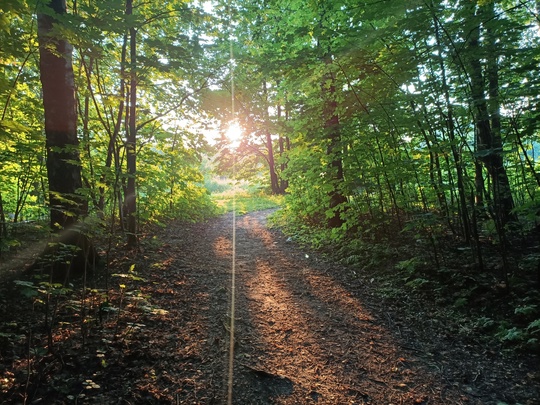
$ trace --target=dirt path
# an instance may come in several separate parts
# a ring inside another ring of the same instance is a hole
[[[382,306],[372,295],[369,286],[360,281],[349,283],[346,269],[307,254],[278,232],[271,232],[265,227],[268,211],[237,217],[236,246],[236,338],[234,362],[234,404],[425,404],[538,403],[538,387],[528,374],[530,364],[505,364],[505,359],[479,345],[458,346],[453,338],[440,340],[435,333],[430,342],[428,325],[411,325],[395,320],[399,315]],[[169,228],[163,238],[168,239],[172,261],[163,274],[181,274],[181,289],[172,292],[183,297],[169,302],[179,311],[176,321],[185,318],[185,324],[175,326],[184,331],[185,341],[177,344],[180,352],[201,362],[189,361],[187,369],[194,368],[193,375],[188,378],[183,371],[178,376],[176,400],[182,403],[224,403],[226,392],[232,237],[232,215],[186,229]],[[424,333],[414,332],[420,327]]]
[[[281,234],[265,228],[269,210],[238,217],[236,235],[236,304],[233,403],[249,405],[276,404],[540,404],[536,359],[506,358],[494,349],[474,342],[462,342],[449,332],[449,327],[429,318],[429,308],[418,307],[418,317],[408,317],[376,298],[368,281],[350,278],[350,271],[305,252]],[[126,291],[116,303],[121,313],[113,312],[99,330],[92,332],[83,348],[77,338],[61,336],[58,341],[64,339],[61,360],[51,357],[43,367],[49,374],[43,374],[35,395],[47,403],[132,404],[226,404],[231,290],[232,214],[201,224],[190,225],[174,224],[154,235],[162,243],[146,243],[140,258],[131,258],[116,265],[129,267],[134,262],[143,281],[126,282]]]
[[[291,404],[308,403],[343,404],[382,403],[461,403],[462,399],[459,393],[449,392],[438,376],[425,372],[415,359],[406,354],[368,307],[331,276],[333,272],[340,272],[340,268],[311,260],[304,254],[289,248],[283,240],[266,230],[264,214],[258,213],[239,219],[237,253],[239,258],[238,313],[240,342],[236,355],[237,359],[244,359],[237,368],[237,398],[243,403],[254,403],[250,397],[250,370],[262,370],[262,377],[259,381],[266,391],[259,402]]]

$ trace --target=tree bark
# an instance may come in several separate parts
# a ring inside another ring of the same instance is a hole
[[[501,219],[503,225],[513,221],[517,221],[517,216],[512,212],[515,206],[511,190],[510,183],[503,161],[503,143],[501,135],[501,124],[499,84],[499,66],[497,49],[498,49],[496,34],[493,29],[488,26],[486,29],[487,53],[487,68],[488,90],[489,98],[488,109],[490,117],[492,142],[491,147],[494,152],[491,158],[490,166],[488,169],[492,178],[494,190],[494,200],[496,204],[496,210]],[[485,17],[486,21],[496,21],[494,6],[495,4],[491,3],[485,6]]]
[[[137,82],[136,65],[137,61],[136,48],[136,28],[130,27],[130,57],[131,67],[130,88],[129,111],[129,118],[128,129],[126,138],[127,168],[127,175],[128,173],[125,200],[125,216],[127,220],[127,246],[131,248],[136,246],[138,241],[137,232],[137,221],[136,214],[137,210],[136,201],[136,132],[137,134],[136,119],[137,87]],[[126,0],[126,15],[132,14],[132,0]]]
[[[49,185],[50,223],[53,230],[57,232],[56,243],[48,246],[31,268],[48,269],[53,281],[67,281],[71,276],[85,274],[95,267],[98,256],[88,237],[76,226],[80,218],[88,213],[88,203],[77,192],[82,186],[81,170],[77,132],[77,114],[74,77],[72,62],[72,47],[66,39],[53,34],[55,24],[59,24],[56,17],[66,13],[66,5],[64,0],[50,0],[45,6],[42,13],[38,13],[38,38],[40,46],[40,71],[43,93],[47,158],[47,169]],[[69,246],[77,247],[72,250]]]
[[[450,140],[451,150],[456,172],[459,199],[458,208],[462,224],[462,230],[467,243],[471,241],[471,229],[470,218],[467,205],[467,193],[465,183],[465,178],[462,157],[457,145],[456,138],[453,108],[450,95],[446,70],[443,58],[443,48],[441,40],[439,21],[437,17],[433,14],[434,27],[436,42],[438,53],[438,61],[441,74],[441,79],[443,87],[446,106],[446,125],[448,136]]]
[[[344,205],[347,201],[347,199],[340,190],[340,186],[344,179],[343,165],[341,156],[342,152],[340,124],[339,117],[337,113],[336,89],[335,84],[335,78],[334,73],[330,72],[324,76],[322,87],[324,102],[324,108],[323,115],[325,120],[324,125],[325,134],[328,141],[326,154],[330,160],[328,165],[329,179],[333,188],[329,193],[329,208],[334,211],[332,215],[328,220],[328,226],[331,228],[338,228],[342,226],[344,221],[341,215],[344,210]],[[332,63],[331,56],[325,56],[325,63],[329,68]]]
[[[265,130],[266,146],[268,157],[269,172],[270,176],[272,194],[279,194],[280,190],[278,178],[275,167],[274,149],[270,130],[270,119],[268,109],[269,107],[268,102],[267,85],[266,81],[263,81],[263,90],[265,98],[265,110],[264,114],[265,118]]]
[[[66,13],[66,5],[64,0],[52,0],[47,3],[42,13],[38,14],[38,38],[40,46],[40,73],[42,85],[45,116],[46,149],[47,155],[47,168],[49,184],[50,224],[53,230],[57,231],[75,224],[80,216],[87,213],[87,202],[76,193],[82,186],[79,150],[79,141],[77,135],[77,116],[74,77],[72,63],[72,47],[68,41],[52,34],[53,26],[57,23],[56,16]]]
[[[287,181],[284,177],[284,172],[287,167],[287,165],[284,154],[285,154],[285,144],[286,138],[288,143],[288,138],[283,136],[282,131],[283,126],[282,123],[282,115],[283,108],[280,101],[278,101],[277,106],[277,112],[278,134],[279,132],[278,141],[278,149],[280,161],[279,167],[278,184],[278,193],[284,195],[288,186]],[[287,121],[288,114],[285,102],[285,121]],[[280,81],[278,80],[277,84],[280,85]]]
[[[7,227],[5,214],[3,206],[3,201],[1,191],[0,194],[0,240],[5,237],[7,237]],[[1,253],[1,248],[0,250],[0,255]]]
[[[469,45],[471,70],[470,75],[473,110],[475,114],[477,142],[477,152],[478,158],[486,168],[492,182],[494,214],[504,227],[508,222],[515,220],[515,216],[512,212],[514,204],[509,181],[503,161],[503,146],[500,131],[500,118],[498,96],[498,72],[496,47],[492,38],[487,39],[492,43],[484,47],[480,47],[480,25],[476,25],[471,32]],[[486,71],[490,104],[486,101],[485,90],[485,78],[481,58],[484,53],[487,60],[487,67]],[[488,10],[488,14],[492,14],[493,10]],[[489,30],[486,37],[491,37]],[[478,17],[478,13],[474,15]]]
[[[285,194],[288,187],[288,179],[285,178],[284,174],[287,168],[287,160],[285,160],[285,152],[290,150],[290,140],[288,136],[283,137],[280,133],[279,140],[279,153],[281,161],[280,170],[280,194]],[[286,124],[289,118],[289,110],[286,102],[285,104],[285,122]],[[278,105],[278,120],[281,121],[281,105]]]

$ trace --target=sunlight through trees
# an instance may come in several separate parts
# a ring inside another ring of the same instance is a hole
[[[0,252],[8,252],[17,241],[11,234],[12,225],[25,220],[46,221],[65,226],[81,217],[91,223],[89,234],[122,233],[129,247],[134,247],[144,226],[174,218],[197,221],[216,212],[204,179],[232,175],[233,153],[242,159],[235,176],[275,195],[286,194],[282,215],[290,224],[319,230],[330,243],[377,241],[406,233],[424,245],[435,268],[444,269],[441,253],[449,241],[463,243],[467,260],[479,271],[488,271],[508,285],[515,274],[530,282],[538,275],[535,266],[513,264],[509,257],[518,238],[534,238],[539,219],[539,82],[536,65],[540,53],[536,1],[389,1],[367,4],[351,0],[309,2],[240,0],[140,2],[133,0],[67,1],[67,9],[58,6],[62,1],[6,0],[1,4],[0,49],[0,158]],[[496,246],[502,266],[488,264],[490,247]],[[530,251],[524,254],[532,263],[537,259]],[[207,133],[219,134],[210,142]]]
[[[229,126],[226,132],[226,136],[227,138],[230,142],[232,147],[235,148],[239,146],[242,139],[243,134],[242,129],[237,122],[232,122]]]
[[[204,253],[190,257],[193,241],[206,241],[207,220],[234,209],[231,239],[236,233],[236,216],[255,210],[275,209],[267,223],[285,233],[280,249],[296,243],[324,252],[333,260],[310,290],[311,297],[339,271],[342,284],[373,285],[373,298],[434,305],[422,316],[430,322],[435,311],[453,317],[443,335],[472,333],[483,343],[482,356],[509,348],[540,353],[540,0],[314,0],[0,0],[0,276],[13,277],[5,291],[21,295],[32,312],[27,331],[11,320],[1,324],[14,333],[0,331],[0,361],[10,357],[16,371],[0,375],[0,395],[23,380],[12,397],[25,404],[48,400],[29,394],[30,380],[55,392],[64,404],[83,398],[66,396],[50,373],[68,370],[76,361],[52,352],[60,342],[72,343],[70,333],[83,337],[72,348],[86,349],[86,339],[114,317],[116,325],[103,353],[116,344],[120,354],[131,343],[127,336],[146,327],[138,318],[145,311],[168,311],[137,304],[146,299],[146,288],[159,288],[139,275],[137,265],[160,277],[160,293],[170,301],[169,264],[175,262],[175,293],[192,294],[181,275],[194,269],[185,257],[204,262]],[[127,306],[140,312],[123,337],[119,332]],[[201,273],[213,275],[228,252],[224,247]],[[275,287],[280,269],[253,265]],[[202,282],[196,300],[227,292],[223,286],[212,290]],[[276,240],[267,246],[270,263],[281,256]],[[305,270],[296,267],[290,275],[305,281]],[[191,239],[188,232],[164,233],[168,226],[198,234]],[[101,387],[88,379],[84,391]],[[13,304],[0,296],[0,310]],[[335,287],[335,296],[339,296],[351,291]],[[246,221],[243,237],[253,235]],[[128,281],[141,284],[127,292]],[[316,259],[301,251],[307,263]],[[175,306],[189,302],[175,297]]]

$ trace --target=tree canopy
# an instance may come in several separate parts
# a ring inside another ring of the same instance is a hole
[[[378,238],[395,232],[410,231],[434,244],[444,234],[460,239],[470,248],[472,262],[483,268],[482,242],[487,236],[500,246],[504,264],[503,279],[508,272],[505,256],[510,237],[536,228],[538,216],[538,109],[539,9],[536,1],[488,0],[447,2],[431,0],[362,2],[346,0],[290,1],[202,1],[174,0],[156,3],[131,0],[67,1],[67,13],[49,13],[54,20],[47,34],[54,44],[61,40],[73,47],[73,78],[77,111],[76,142],[48,146],[45,141],[44,103],[48,94],[39,77],[52,69],[39,63],[47,53],[55,52],[47,41],[40,40],[34,12],[43,10],[44,2],[5,0],[1,6],[0,93],[0,206],[2,242],[8,241],[6,223],[50,217],[58,203],[74,197],[85,205],[83,217],[112,220],[126,234],[130,245],[136,245],[139,224],[174,216],[194,220],[210,215],[212,205],[203,180],[202,161],[214,157],[222,174],[230,171],[234,154],[239,160],[237,176],[262,179],[272,193],[287,195],[283,213],[298,223],[328,230],[331,240]],[[45,171],[53,160],[65,162],[81,171],[81,181],[76,190],[57,194]],[[245,133],[237,149],[229,146],[223,134],[230,121],[237,121]],[[207,137],[213,127],[221,134],[214,140]],[[232,85],[234,89],[234,115],[231,106]]]

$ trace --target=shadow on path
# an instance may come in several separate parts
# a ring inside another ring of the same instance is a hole
[[[237,306],[235,403],[249,404],[252,399],[253,374],[264,374],[275,379],[260,380],[260,385],[267,387],[260,393],[268,395],[258,401],[283,404],[317,403],[322,404],[409,404],[434,403],[447,404],[474,403],[474,400],[445,382],[436,370],[428,370],[413,354],[405,354],[378,316],[329,274],[341,271],[341,267],[310,260],[265,228],[265,213],[255,213],[237,219]],[[223,240],[217,240],[215,252],[224,256]]]
[[[531,366],[524,361],[509,363],[503,355],[473,343],[463,344],[456,339],[433,329],[428,314],[425,323],[410,323],[375,298],[372,286],[349,282],[347,268],[304,252],[280,233],[268,230],[266,224],[267,210],[236,218],[236,299],[233,404],[238,405],[292,404],[516,404],[532,405],[538,397],[538,387],[528,384]],[[192,404],[226,404],[227,392],[232,256],[232,214],[201,224],[171,226],[159,233],[159,238],[167,242],[163,249],[150,255],[142,293],[152,297],[156,305],[169,312],[158,321],[142,320],[146,326],[131,341],[129,350],[142,356],[121,364],[131,373],[131,386],[123,388],[124,399],[149,402],[147,398],[161,398],[167,403]],[[433,336],[426,339],[432,329]]]

